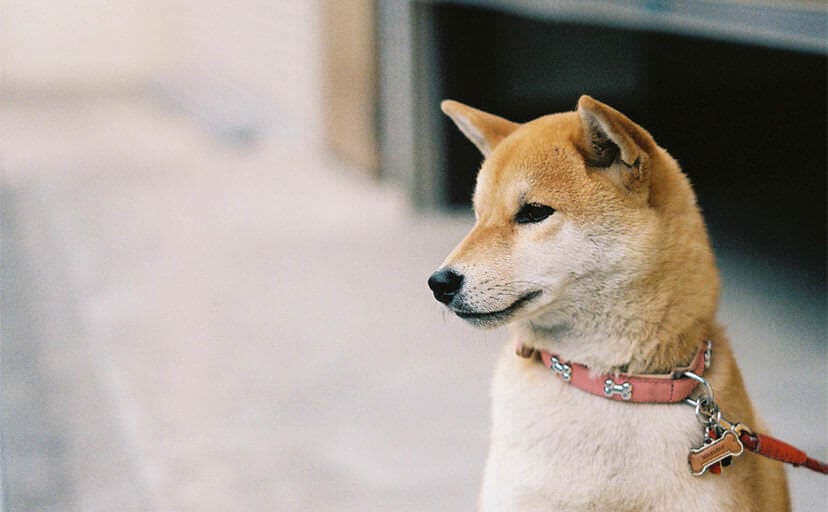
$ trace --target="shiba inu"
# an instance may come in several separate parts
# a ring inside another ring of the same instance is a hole
[[[704,377],[715,390],[717,403],[729,418],[760,428],[726,335],[715,319],[719,294],[718,272],[695,194],[676,161],[642,128],[620,112],[588,96],[582,96],[575,111],[549,115],[521,124],[449,100],[441,108],[484,155],[473,198],[475,225],[428,281],[435,297],[459,317],[478,327],[510,326],[513,338],[505,345],[493,378],[491,443],[479,503],[480,511],[665,511],[676,510],[789,511],[787,484],[782,464],[748,453],[717,474],[692,475],[688,468],[688,450],[702,445],[705,434],[693,409],[680,403],[627,403],[638,391],[630,383],[618,384],[611,376],[666,374],[695,363],[701,346],[709,340],[713,355]],[[573,366],[562,361],[577,362],[585,379],[602,374],[608,375],[603,398],[572,385]]]

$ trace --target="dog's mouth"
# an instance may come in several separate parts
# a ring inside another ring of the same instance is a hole
[[[541,290],[536,290],[526,294],[518,299],[509,306],[500,310],[488,312],[483,312],[453,309],[453,312],[458,316],[472,323],[480,325],[490,325],[507,319],[523,307],[542,293]]]

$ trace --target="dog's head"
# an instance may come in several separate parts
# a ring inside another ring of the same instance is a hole
[[[691,187],[675,161],[655,143],[649,133],[616,110],[585,95],[579,99],[577,111],[549,115],[521,125],[453,101],[444,101],[441,108],[484,155],[473,199],[476,224],[428,281],[435,297],[457,315],[477,326],[492,327],[522,319],[550,326],[572,320],[572,315],[591,315],[599,320],[614,301],[647,300],[646,304],[625,304],[630,314],[639,314],[638,305],[657,317],[683,293],[695,296],[692,316],[713,317],[718,287],[711,251]]]

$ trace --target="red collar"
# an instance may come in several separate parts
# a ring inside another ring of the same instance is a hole
[[[519,343],[515,349],[518,356],[530,358],[536,353],[540,355],[540,359],[544,365],[565,382],[579,389],[595,395],[614,400],[644,403],[674,403],[682,401],[690,395],[698,385],[698,381],[683,375],[688,371],[700,376],[709,365],[711,353],[711,342],[707,341],[699,349],[690,365],[686,367],[678,368],[667,374],[594,374],[586,366],[576,363],[561,361],[557,356],[546,351],[528,348]]]

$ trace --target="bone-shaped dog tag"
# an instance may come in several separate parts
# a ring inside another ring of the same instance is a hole
[[[743,446],[737,435],[732,430],[727,430],[721,437],[706,443],[698,448],[691,449],[688,455],[688,463],[692,474],[698,476],[702,475],[709,467],[718,462],[720,462],[728,457],[740,455],[743,451]]]

